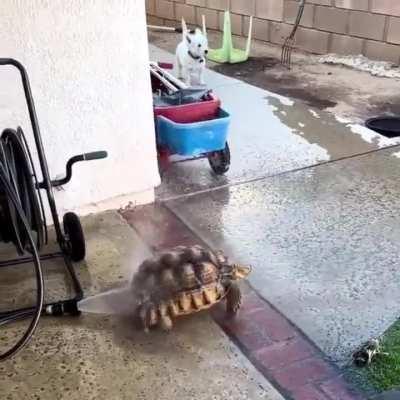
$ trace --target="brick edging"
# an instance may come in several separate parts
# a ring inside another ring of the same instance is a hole
[[[221,303],[212,310],[212,315],[214,319],[224,331],[263,375],[288,399],[299,400],[360,400],[364,398],[346,381],[338,368],[324,356],[322,352],[293,324],[270,304],[259,296],[250,286],[245,285],[243,297],[243,304],[241,313],[235,318],[227,318]],[[154,204],[120,212],[123,217],[153,251],[161,251],[179,245],[190,245],[199,244],[208,247],[202,240],[173,213],[162,204]]]

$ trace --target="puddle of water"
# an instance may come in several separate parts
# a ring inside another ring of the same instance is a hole
[[[274,107],[272,109],[275,116],[279,118],[282,123],[292,129],[292,132],[300,136],[311,144],[315,144],[326,150],[331,160],[347,156],[354,155],[374,150],[382,147],[389,146],[396,143],[391,139],[387,139],[360,125],[345,123],[348,121],[339,121],[337,117],[330,113],[324,112],[318,112],[298,102],[294,105],[289,105],[275,96],[267,96],[268,103]]]

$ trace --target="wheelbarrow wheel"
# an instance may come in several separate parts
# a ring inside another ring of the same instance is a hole
[[[66,235],[69,246],[68,251],[72,261],[77,262],[81,261],[85,258],[86,252],[86,248],[84,235],[82,227],[79,218],[74,212],[69,212],[64,215],[63,219],[63,223],[64,231]]]
[[[230,165],[230,158],[231,158],[229,145],[226,143],[225,149],[217,151],[208,154],[208,159],[210,166],[214,173],[218,175],[222,175],[226,173],[229,169]]]

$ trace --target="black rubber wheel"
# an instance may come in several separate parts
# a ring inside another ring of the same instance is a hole
[[[86,248],[84,235],[82,227],[79,218],[74,212],[69,212],[64,215],[63,219],[63,223],[64,231],[66,235],[69,246],[69,254],[72,261],[77,262],[81,261],[85,258],[86,252]]]
[[[228,143],[226,143],[225,149],[217,151],[208,154],[208,159],[210,166],[214,173],[218,175],[222,175],[226,173],[229,169],[230,165],[230,160],[231,158],[230,151]]]

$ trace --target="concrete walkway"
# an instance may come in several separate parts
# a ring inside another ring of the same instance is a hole
[[[284,172],[299,169],[372,151],[399,143],[399,139],[391,139],[384,138],[357,124],[340,122],[331,113],[312,108],[299,101],[294,101],[248,84],[236,79],[207,70],[206,75],[206,83],[221,99],[222,105],[231,115],[232,120],[229,136],[229,142],[232,154],[231,169],[224,177],[216,177],[211,173],[207,160],[192,161],[173,165],[163,177],[163,182],[158,191],[159,198],[164,200],[199,192],[213,188],[251,181]],[[174,55],[150,45],[150,56],[152,60],[174,62]]]
[[[207,313],[178,321],[175,331],[170,334],[156,332],[146,335],[135,328],[131,316],[125,314],[130,299],[126,291],[124,296],[108,289],[123,287],[142,259],[150,254],[150,250],[128,224],[115,211],[85,218],[84,227],[88,241],[87,264],[77,266],[86,294],[94,296],[82,306],[87,312],[79,318],[43,318],[34,338],[27,348],[11,361],[0,364],[0,386],[1,398],[5,400],[36,399],[49,400],[110,400],[172,400],[176,399],[191,400],[227,399],[242,400],[283,400],[283,398],[238,350]],[[29,277],[30,266],[17,267],[26,273],[23,281],[16,268],[1,271],[1,282],[6,287],[15,282],[12,298],[20,300],[31,293],[25,289],[34,288],[34,280]],[[46,265],[46,278],[51,296],[59,296],[65,288],[66,283],[57,264]],[[1,328],[1,350],[20,336],[26,323]],[[0,303],[2,307],[9,302],[10,292],[0,289]],[[113,315],[96,314],[108,310],[111,303],[113,307]],[[105,293],[99,297],[95,294]]]
[[[369,337],[383,332],[398,316],[399,292],[399,241],[398,172],[400,161],[395,155],[400,148],[383,149],[396,143],[352,124],[341,123],[332,116],[228,77],[209,71],[206,77],[232,115],[231,131],[232,167],[226,177],[214,177],[205,161],[186,162],[173,166],[166,174],[158,193],[163,209],[174,217],[165,219],[157,214],[157,205],[125,215],[134,229],[115,212],[89,217],[84,222],[89,251],[86,264],[77,267],[87,295],[95,295],[81,305],[86,314],[78,319],[43,319],[32,343],[18,358],[0,365],[0,391],[4,399],[169,399],[248,399],[280,400],[284,399],[264,376],[264,372],[286,397],[297,400],[339,400],[361,398],[351,392],[341,378],[336,367],[304,336],[303,332],[331,359],[343,365],[353,348]],[[253,263],[252,289],[246,289],[244,311],[236,321],[228,321],[215,313],[214,317],[236,343],[232,342],[207,313],[180,320],[170,335],[155,332],[149,335],[136,331],[128,314],[131,308],[129,292],[117,289],[124,287],[142,259],[155,250],[178,244],[190,244],[195,240],[223,249],[236,260]],[[0,283],[0,305],[8,307],[16,300],[25,304],[33,295],[31,275],[18,270],[3,271]],[[50,299],[68,294],[68,286],[54,263],[45,268]],[[18,324],[1,332],[1,345],[10,344],[21,332],[24,325]],[[168,61],[171,55],[151,47],[152,59]],[[250,358],[251,364],[239,348]]]
[[[398,316],[400,274],[397,267],[400,257],[398,242],[400,238],[398,197],[399,193],[398,176],[400,161],[396,156],[398,140],[384,138],[361,126],[337,121],[332,114],[312,109],[231,78],[209,71],[206,79],[233,117],[229,140],[232,148],[232,168],[224,178],[212,177],[206,162],[189,162],[176,165],[167,173],[159,194],[160,200],[174,199],[164,203],[211,247],[221,247],[236,258],[253,263],[255,270],[251,279],[253,287],[292,321],[335,361],[342,365],[349,361],[350,352],[363,341],[384,331]],[[170,60],[168,53],[151,47],[152,59]]]
[[[205,241],[215,248],[223,248],[234,257],[253,264],[254,272],[250,279],[254,288],[299,327],[323,350],[333,359],[343,364],[350,360],[350,353],[365,340],[383,333],[398,317],[400,273],[398,267],[400,256],[400,218],[398,173],[400,161],[389,150],[358,158],[274,177],[261,181],[218,190],[212,192],[168,202],[168,206]]]

